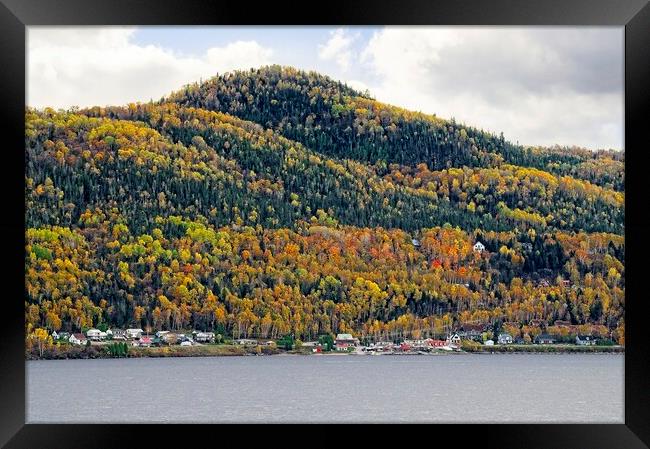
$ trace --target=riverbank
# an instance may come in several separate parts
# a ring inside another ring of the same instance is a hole
[[[522,345],[510,344],[508,345],[495,345],[491,346],[483,345],[479,345],[463,346],[462,351],[469,353],[529,353],[533,354],[538,353],[542,353],[546,354],[551,353],[624,353],[626,349],[622,346],[601,346],[595,345],[591,346],[571,345],[563,345],[559,344],[551,345]]]
[[[289,351],[269,346],[238,345],[222,344],[205,344],[207,345],[183,346],[143,347],[129,347],[127,353],[122,358],[200,357],[215,357],[264,355],[309,355],[320,356],[324,355],[347,356],[361,355],[353,352],[313,353],[310,348],[300,348]],[[589,346],[567,345],[464,345],[460,351],[432,351],[428,353],[406,352],[396,352],[384,355],[447,355],[463,353],[485,354],[498,353],[528,353],[532,354],[567,353],[624,353],[625,349],[621,346]],[[76,346],[67,345],[49,348],[41,354],[37,353],[26,354],[26,360],[51,360],[116,358],[108,349],[107,345]]]

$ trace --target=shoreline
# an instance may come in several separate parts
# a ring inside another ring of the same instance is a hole
[[[332,357],[355,356],[360,357],[395,356],[444,356],[462,354],[478,354],[482,355],[499,354],[625,354],[625,348],[621,346],[597,346],[553,345],[544,346],[530,345],[513,345],[465,347],[458,351],[434,351],[427,353],[408,352],[404,353],[400,352],[383,354],[363,354],[351,352],[329,352],[313,353],[304,349],[287,351],[269,347],[263,347],[232,345],[206,345],[187,347],[174,346],[168,347],[149,347],[145,348],[129,347],[128,355],[119,357],[112,356],[103,346],[93,345],[89,347],[74,347],[58,348],[46,352],[41,356],[37,354],[26,354],[26,360],[62,360],[85,359],[140,358],[159,358],[172,357],[176,358],[199,357],[238,357],[261,356],[325,356]]]

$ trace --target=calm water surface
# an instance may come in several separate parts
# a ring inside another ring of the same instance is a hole
[[[31,423],[106,423],[163,422],[167,423],[220,422],[503,422],[624,423],[624,356],[619,354],[453,354],[437,356],[289,356],[72,360],[27,362],[27,420]]]

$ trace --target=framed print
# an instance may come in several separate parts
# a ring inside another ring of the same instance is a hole
[[[647,232],[644,133],[648,94],[650,8],[645,1],[589,1],[334,2],[311,14],[304,5],[244,5],[206,2],[0,0],[2,105],[8,160],[2,181],[8,204],[0,222],[6,237],[5,296],[3,316],[0,442],[10,448],[169,445],[174,436],[192,435],[216,444],[241,444],[241,424],[434,424],[413,430],[451,438],[460,446],[648,448],[650,431],[644,268]],[[402,427],[360,430],[369,443],[385,431],[404,435]],[[264,426],[269,435],[283,427]]]

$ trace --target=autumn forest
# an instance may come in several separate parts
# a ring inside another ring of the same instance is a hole
[[[277,66],[229,73],[181,88],[156,102],[66,110],[26,109],[25,150],[26,251],[25,256],[25,306],[27,334],[39,328],[77,332],[100,325],[154,330],[203,329],[239,338],[279,338],[290,333],[307,341],[332,332],[380,336],[423,332],[440,334],[469,322],[504,329],[529,341],[562,321],[624,344],[625,278],[624,216],[624,152],[561,147],[527,147],[510,143],[503,137],[448,119],[410,111],[382,103],[318,73]]]

